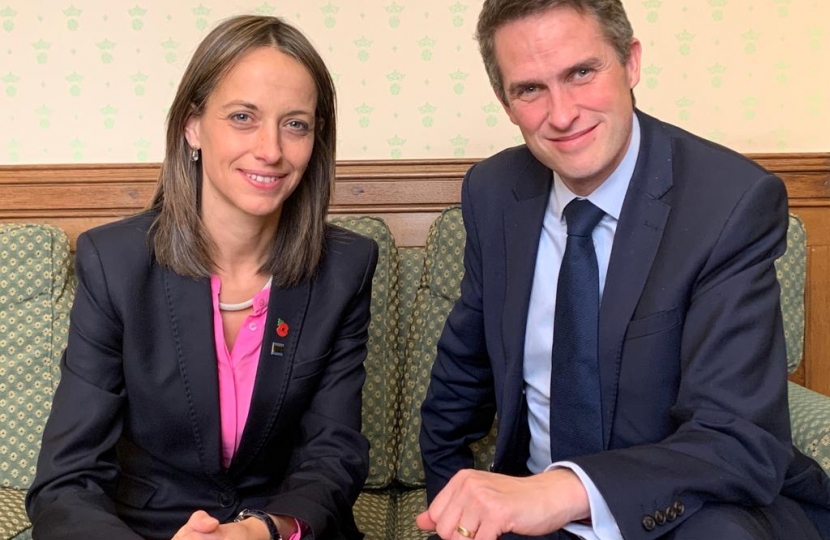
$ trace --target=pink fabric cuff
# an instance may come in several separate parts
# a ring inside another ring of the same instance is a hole
[[[291,535],[287,540],[300,540],[306,528],[306,525],[298,519],[294,518],[294,520],[296,527],[296,532]]]

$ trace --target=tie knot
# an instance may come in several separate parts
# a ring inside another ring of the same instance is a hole
[[[570,236],[591,236],[593,230],[606,213],[586,199],[573,199],[565,208],[563,212],[566,220],[567,228],[567,234]]]

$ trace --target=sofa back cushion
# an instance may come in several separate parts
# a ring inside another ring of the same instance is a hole
[[[379,256],[372,284],[371,318],[367,348],[368,354],[364,364],[367,374],[362,396],[362,431],[370,443],[370,470],[365,487],[381,488],[389,485],[394,475],[396,460],[396,446],[395,419],[398,408],[400,379],[400,362],[396,346],[398,337],[397,300],[398,279],[397,274],[398,251],[389,228],[382,219],[369,216],[337,216],[330,219],[332,223],[375,240],[379,248]]]
[[[803,357],[805,326],[805,307],[804,302],[806,271],[806,231],[803,223],[798,216],[790,214],[787,235],[787,247],[785,252],[775,263],[778,279],[781,289],[781,303],[787,352],[788,373],[793,373],[798,367]]]
[[[65,346],[68,333],[68,315],[73,297],[68,240],[61,230],[48,225],[0,224],[0,486],[27,489],[34,477],[43,428],[50,410],[53,393],[58,380],[60,356]]]
[[[397,479],[403,484],[410,487],[422,487],[425,481],[418,440],[420,429],[420,407],[426,393],[439,339],[446,319],[460,293],[460,283],[464,273],[463,254],[466,237],[460,207],[454,206],[444,211],[431,226],[425,248],[424,272],[416,297],[408,335],[404,367],[403,400],[400,431],[401,435],[397,474]],[[491,463],[494,452],[494,431],[484,439],[472,445],[477,468],[485,468]]]

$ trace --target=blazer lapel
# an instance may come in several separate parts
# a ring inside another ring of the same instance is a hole
[[[172,329],[176,340],[179,368],[190,408],[189,412],[195,441],[204,470],[218,480],[222,477],[221,460],[221,441],[217,360],[214,340],[213,313],[209,281],[205,279],[194,280],[165,270],[164,281]]]
[[[659,122],[648,116],[638,112],[641,130],[641,144],[638,160],[624,202],[614,240],[600,310],[599,343],[600,372],[602,391],[604,445],[608,446],[615,409],[622,346],[626,330],[639,300],[661,241],[664,228],[670,212],[670,206],[661,199],[672,186],[672,160],[671,141],[661,130]]]
[[[282,407],[285,398],[310,297],[311,285],[307,283],[293,288],[284,289],[272,287],[270,295],[268,311],[260,356],[249,413],[239,446],[228,472],[233,475],[244,469],[257,454],[270,436]],[[284,322],[285,326],[278,332],[278,327]]]
[[[502,389],[502,403],[511,408],[516,407],[515,411],[504,410],[501,426],[519,426],[522,422],[510,420],[518,418],[524,404],[522,368],[526,323],[540,236],[552,181],[552,172],[528,153],[528,160],[521,172],[515,176],[516,180],[513,189],[514,198],[504,205],[503,224],[505,251],[505,295],[502,316],[502,330],[506,375],[506,383]],[[508,429],[501,429],[508,441],[515,438]]]

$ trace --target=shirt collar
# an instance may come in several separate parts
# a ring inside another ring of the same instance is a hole
[[[634,171],[639,153],[641,136],[639,122],[636,114],[633,114],[631,140],[624,156],[619,165],[599,187],[586,197],[591,202],[614,219],[618,221],[627,190]],[[549,209],[560,222],[564,222],[563,210],[572,200],[579,197],[570,191],[556,171],[554,171],[554,188],[549,204]]]

